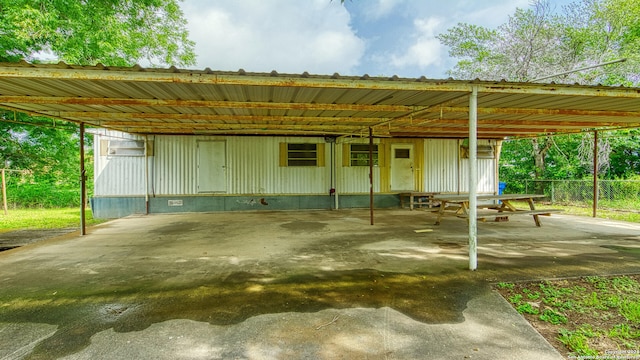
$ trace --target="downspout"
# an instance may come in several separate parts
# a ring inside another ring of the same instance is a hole
[[[80,220],[80,235],[86,235],[86,220],[85,215],[86,193],[86,180],[85,157],[84,147],[85,143],[84,141],[85,133],[85,124],[80,122],[80,132],[79,136],[80,144],[80,175],[81,197]]]
[[[469,237],[469,270],[477,270],[477,104],[478,88],[474,85],[469,100],[469,199],[469,215],[468,219]]]

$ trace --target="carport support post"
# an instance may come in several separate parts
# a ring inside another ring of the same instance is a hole
[[[7,201],[6,184],[6,179],[5,174],[6,172],[4,168],[2,170],[2,189],[3,209],[5,217],[7,215],[8,215]]]
[[[86,235],[85,207],[86,201],[86,178],[84,145],[85,129],[85,123],[80,123],[80,176],[81,194],[80,229],[80,235]]]
[[[477,102],[478,90],[476,86],[473,86],[469,101],[469,177],[469,215],[468,219],[469,233],[469,270],[477,270]]]
[[[599,195],[598,172],[598,165],[599,167],[598,160],[598,131],[594,131],[594,135],[593,158],[593,218],[597,217],[598,199]]]
[[[373,176],[373,140],[372,129],[373,128],[369,127],[369,166],[370,174],[369,172],[370,188],[370,221],[371,225],[374,225],[374,199]]]

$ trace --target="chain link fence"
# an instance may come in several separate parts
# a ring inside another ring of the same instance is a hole
[[[592,205],[594,197],[594,187],[593,180],[525,180],[521,183],[516,183],[510,184],[509,189],[515,192],[523,191],[526,193],[545,194],[547,200],[553,203],[568,205]],[[640,212],[640,180],[598,180],[598,204],[600,208],[607,208],[621,210],[626,210]]]

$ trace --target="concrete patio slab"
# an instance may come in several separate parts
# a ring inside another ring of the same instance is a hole
[[[468,271],[466,220],[447,217],[440,226],[434,226],[435,215],[425,211],[387,210],[376,212],[376,225],[370,226],[367,210],[337,211],[210,213],[138,216],[115,220],[90,229],[88,236],[69,234],[0,253],[0,359],[123,359],[136,358],[159,359],[263,359],[334,358],[365,359],[470,358],[558,359],[562,357],[490,287],[492,282],[640,272],[640,224],[559,215],[541,219],[544,225],[538,229],[530,218],[515,218],[507,222],[479,223],[479,270]]]

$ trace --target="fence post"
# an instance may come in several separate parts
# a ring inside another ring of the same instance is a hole
[[[553,180],[551,180],[551,204],[554,204],[555,202],[555,189],[554,185],[555,181]]]

